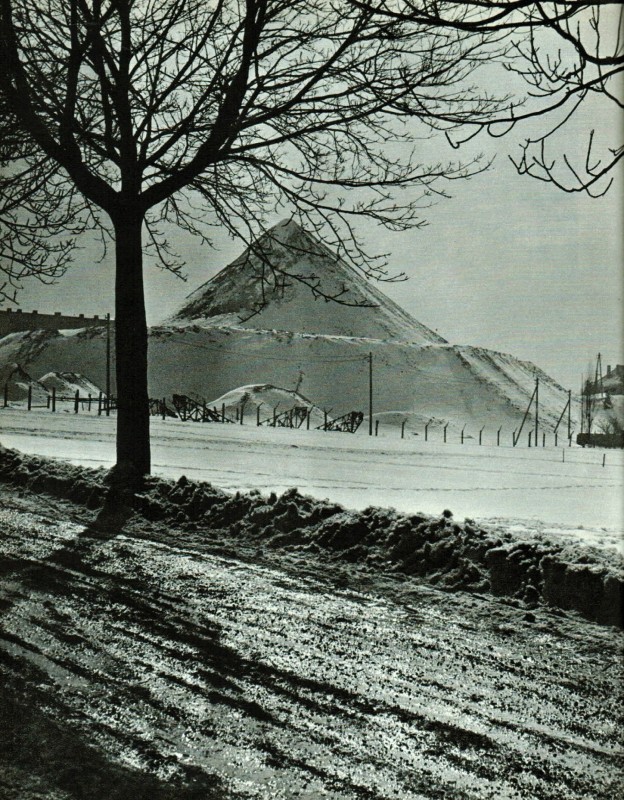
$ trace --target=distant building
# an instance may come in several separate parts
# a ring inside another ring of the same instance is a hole
[[[602,389],[612,395],[620,395],[624,394],[624,365],[616,365],[613,369],[607,365],[607,369],[602,381]]]
[[[616,367],[612,369],[611,366],[607,366],[607,369],[605,377],[608,378],[613,377],[621,379],[619,380],[624,380],[624,365],[616,365]]]
[[[76,316],[64,315],[59,312],[52,314],[42,314],[35,310],[31,312],[24,312],[20,309],[0,309],[0,337],[17,331],[40,330],[77,329],[88,327],[102,326],[106,324],[106,319],[96,315],[91,317],[80,314]]]

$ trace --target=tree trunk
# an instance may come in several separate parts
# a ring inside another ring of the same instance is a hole
[[[117,437],[116,442],[117,470],[123,475],[139,477],[150,473],[149,404],[147,382],[147,332],[143,277],[142,252],[142,230],[143,218],[141,214],[126,210],[114,219],[116,263],[115,308],[116,381],[117,385]]]

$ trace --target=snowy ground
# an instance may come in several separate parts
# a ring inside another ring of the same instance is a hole
[[[496,598],[445,592],[416,583],[327,564],[322,571],[305,557],[276,553],[269,562],[254,554],[225,552],[216,541],[131,519],[118,534],[91,528],[87,513],[45,497],[35,498],[0,490],[0,566],[2,570],[0,645],[0,797],[4,800],[251,800],[615,800],[622,787],[622,632],[541,607],[532,613]]]
[[[536,531],[579,539],[598,545],[622,548],[624,525],[623,507],[624,463],[623,452],[573,448],[536,448],[482,445],[470,440],[462,446],[456,441],[442,444],[440,431],[426,443],[421,437],[401,440],[399,428],[388,428],[372,439],[363,432],[356,435],[263,427],[190,423],[154,418],[152,424],[154,473],[174,478],[183,474],[227,490],[283,491],[292,487],[319,498],[327,497],[350,508],[363,508],[369,505],[390,506],[400,511],[438,514],[449,507],[457,519],[467,517],[513,527],[521,536]],[[0,443],[27,453],[57,457],[88,466],[113,465],[115,417],[36,410],[0,409]]]

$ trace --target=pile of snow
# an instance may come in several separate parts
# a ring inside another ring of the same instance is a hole
[[[0,365],[15,362],[20,364],[32,374],[42,375],[46,376],[50,373],[76,373],[82,376],[89,375],[89,383],[96,388],[92,390],[86,389],[86,394],[99,392],[98,386],[104,386],[106,382],[106,329],[94,327],[63,332],[51,330],[21,331],[0,338]]]
[[[531,606],[541,602],[582,613],[587,618],[603,624],[622,626],[622,599],[624,595],[624,558],[614,552],[537,538],[518,540],[511,531],[488,530],[467,519],[459,524],[448,509],[439,517],[400,514],[392,509],[370,508],[355,513],[335,503],[300,495],[296,489],[263,498],[258,492],[229,494],[208,484],[190,482],[184,475],[176,483],[152,476],[146,478],[142,492],[127,500],[145,519],[182,527],[211,538],[264,547],[302,550],[312,557],[359,565],[376,573],[389,570],[406,576],[415,576],[450,590],[468,590],[512,597]],[[65,498],[94,509],[102,506],[108,490],[105,471],[84,468],[0,448],[0,481]]]
[[[270,384],[253,384],[235,388],[207,404],[210,407],[216,407],[219,411],[225,406],[225,415],[231,419],[239,418],[242,413],[246,418],[252,416],[256,418],[259,408],[261,423],[273,419],[274,415],[280,415],[295,408],[306,409],[306,413],[310,415],[310,426],[315,427],[324,423],[324,412],[316,406],[309,400],[294,390],[283,389]]]
[[[101,390],[99,387],[82,374],[74,372],[49,372],[42,377],[39,382],[49,391],[55,388],[57,396],[64,396],[73,397],[78,390],[81,397],[90,395],[96,397]]]
[[[20,402],[27,400],[30,389],[31,395],[32,403],[36,405],[42,405],[47,403],[48,392],[45,386],[35,380],[18,364],[14,362],[0,364],[0,390],[4,398],[6,395],[7,401]]]
[[[187,301],[169,322],[173,324],[234,325],[257,329],[406,341],[423,344],[435,342],[442,343],[444,339],[420,323],[372,285],[336,254],[293,221],[283,221],[264,234],[254,245],[214,277],[187,297]],[[341,305],[327,300],[313,289],[318,282],[324,295],[339,296]],[[263,284],[263,276],[268,276],[269,285]]]

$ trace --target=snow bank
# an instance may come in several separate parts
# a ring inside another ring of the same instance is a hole
[[[317,558],[357,565],[375,571],[389,571],[408,576],[415,576],[444,589],[482,592],[511,597],[532,607],[541,602],[567,610],[573,610],[598,623],[622,626],[622,601],[624,593],[624,559],[616,554],[573,545],[559,545],[546,540],[518,541],[511,532],[489,531],[468,520],[458,524],[448,510],[440,517],[398,514],[395,510],[370,507],[361,512],[351,512],[334,503],[300,495],[296,489],[264,498],[258,492],[229,494],[204,483],[193,483],[183,476],[175,483],[154,477],[146,478],[143,490],[133,498],[134,510],[148,521],[161,522],[188,530],[190,534],[262,547],[300,551]],[[68,499],[93,510],[102,507],[107,492],[106,471],[87,469],[0,448],[0,481]]]

